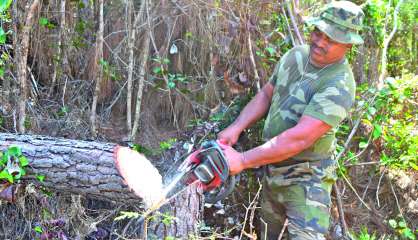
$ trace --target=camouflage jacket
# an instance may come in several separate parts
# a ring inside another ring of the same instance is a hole
[[[297,155],[291,158],[298,161],[313,161],[330,158],[335,148],[335,133],[340,123],[346,116],[354,101],[355,93],[355,83],[351,69],[351,67],[346,59],[319,69],[309,62],[309,46],[305,45],[295,47],[285,54],[277,65],[269,81],[274,85],[274,91],[271,104],[264,128],[263,135],[264,140],[268,140],[295,126],[303,115],[310,116],[320,120],[332,126],[332,129],[319,139],[309,148]]]

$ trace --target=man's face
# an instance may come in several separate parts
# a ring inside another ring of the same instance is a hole
[[[311,43],[310,52],[311,60],[313,64],[321,67],[329,64],[337,62],[342,59],[347,51],[351,48],[352,44],[346,44],[337,42],[328,37],[326,34],[316,28],[311,33],[310,37]]]

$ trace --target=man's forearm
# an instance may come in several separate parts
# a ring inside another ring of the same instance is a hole
[[[332,128],[328,125],[319,120],[308,117],[302,117],[302,120],[296,126],[285,131],[279,135],[271,139],[262,145],[242,153],[242,162],[244,169],[248,168],[252,168],[282,161],[298,154],[311,146],[324,134]]]

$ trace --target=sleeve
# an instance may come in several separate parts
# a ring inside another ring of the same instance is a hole
[[[276,65],[274,69],[273,73],[270,78],[268,82],[272,84],[274,86],[276,86],[277,81],[279,74],[280,76],[280,71],[283,71],[284,67],[284,63],[285,63],[287,58],[289,58],[289,54],[290,55],[295,51],[294,49],[296,48],[294,48],[290,50],[283,55],[280,60]]]
[[[347,117],[348,113],[354,102],[355,90],[355,83],[352,77],[347,73],[343,73],[336,76],[322,85],[319,89],[313,96],[311,100],[305,109],[303,115],[311,116],[324,122],[328,124],[333,127],[337,127],[343,119]]]

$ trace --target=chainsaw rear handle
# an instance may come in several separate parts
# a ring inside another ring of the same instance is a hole
[[[201,148],[197,157],[201,160],[201,164],[195,170],[195,174],[199,175],[205,191],[205,201],[212,204],[218,201],[223,199],[227,196],[233,191],[235,186],[236,180],[235,176],[230,176],[230,171],[229,167],[228,162],[222,150],[217,142],[212,140],[202,143]]]

